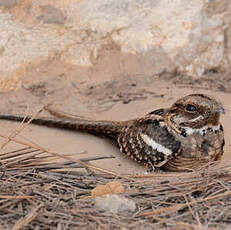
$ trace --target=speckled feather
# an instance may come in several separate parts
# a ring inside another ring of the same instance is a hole
[[[118,142],[120,147],[121,152],[123,152],[131,157],[135,160],[144,164],[145,166],[154,168],[156,167],[160,167],[166,163],[170,158],[174,157],[180,153],[181,149],[181,144],[174,136],[174,135],[169,132],[164,121],[163,117],[156,115],[153,111],[152,115],[148,115],[143,118],[138,119],[128,126],[123,128],[118,138]],[[167,149],[171,150],[171,154],[167,155],[157,149],[153,148],[150,143],[150,145],[145,142],[144,136],[149,137],[157,143]]]

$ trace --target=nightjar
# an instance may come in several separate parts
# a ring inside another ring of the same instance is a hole
[[[197,169],[213,161],[219,160],[222,157],[224,145],[225,144],[223,127],[220,123],[220,114],[224,114],[225,111],[222,104],[211,97],[203,94],[191,94],[177,100],[171,107],[155,110],[140,118],[124,121],[97,121],[80,118],[76,116],[71,116],[59,111],[55,110],[50,107],[45,108],[58,118],[35,118],[30,122],[36,124],[60,128],[83,131],[99,135],[103,135],[112,138],[116,140],[121,151],[131,158],[151,169],[159,168],[170,171],[185,171]],[[31,117],[25,117],[20,115],[0,114],[0,119],[23,121],[28,121]]]

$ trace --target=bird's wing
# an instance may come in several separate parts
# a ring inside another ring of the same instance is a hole
[[[160,167],[164,165],[167,161],[176,155],[180,153],[181,149],[181,143],[175,137],[167,128],[167,125],[161,115],[152,114],[148,115],[143,118],[137,120],[129,126],[125,127],[119,136],[118,141],[120,148],[121,152],[123,152],[133,159],[144,164],[145,165],[150,168]]]

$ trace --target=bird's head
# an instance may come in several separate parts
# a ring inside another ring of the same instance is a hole
[[[191,94],[179,99],[171,106],[166,115],[166,117],[169,123],[176,127],[186,127],[195,129],[199,129],[209,125],[214,126],[219,124],[220,113],[224,114],[225,112],[223,105],[212,97],[202,94]]]

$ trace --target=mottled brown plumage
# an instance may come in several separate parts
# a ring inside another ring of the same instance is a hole
[[[196,169],[201,167],[209,162],[219,160],[223,154],[224,140],[224,135],[223,128],[219,121],[220,114],[225,112],[221,103],[210,97],[202,94],[192,94],[179,99],[169,108],[156,110],[143,117],[137,119],[125,121],[95,121],[82,119],[75,116],[71,116],[61,112],[56,111],[48,107],[47,111],[60,118],[36,118],[31,122],[41,125],[78,130],[111,137],[117,140],[120,150],[131,158],[143,164],[147,167],[152,169],[159,168],[172,171],[184,171]],[[2,114],[0,119],[4,119],[21,121],[25,118],[22,116]],[[28,117],[24,120],[28,121],[31,117]]]

